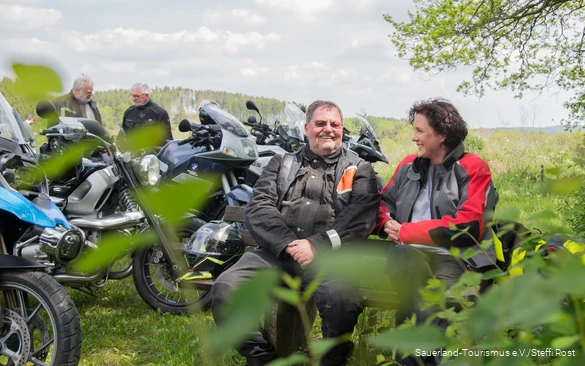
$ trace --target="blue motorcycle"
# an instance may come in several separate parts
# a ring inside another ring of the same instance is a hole
[[[32,251],[31,256],[45,256],[50,255],[68,258],[80,251],[84,238],[82,233],[71,226],[59,210],[48,197],[48,186],[46,180],[36,178],[32,171],[37,168],[34,152],[30,147],[26,138],[25,128],[19,116],[0,93],[0,311],[2,318],[0,325],[0,365],[77,365],[80,359],[81,345],[81,325],[76,307],[64,288],[46,272],[46,266],[14,254],[19,251]]]

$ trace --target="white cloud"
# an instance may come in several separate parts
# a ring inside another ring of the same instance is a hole
[[[263,47],[266,41],[279,41],[281,37],[275,33],[262,34],[258,32],[236,33],[228,31],[222,32],[214,32],[206,27],[201,27],[195,32],[182,31],[171,33],[163,33],[131,28],[122,28],[106,29],[98,33],[84,35],[78,32],[69,32],[63,35],[63,41],[69,45],[75,52],[99,52],[110,49],[123,49],[129,51],[134,48],[147,52],[154,52],[158,53],[181,46],[197,43],[212,44],[218,42],[219,46],[231,52],[236,52],[242,47],[246,46]]]
[[[296,15],[301,21],[309,23],[316,22],[319,18],[322,12],[332,9],[335,3],[333,0],[254,0],[258,5],[263,6],[271,7],[282,11],[289,12]],[[285,18],[287,13],[283,14]]]
[[[53,9],[4,4],[0,3],[0,25],[2,28],[6,28],[14,30],[34,30],[52,26],[58,23],[63,18],[63,13],[57,10]]]
[[[271,33],[264,35],[258,32],[238,33],[233,33],[229,31],[226,31],[223,36],[225,43],[225,48],[232,52],[237,52],[240,48],[248,46],[254,46],[258,48],[263,48],[265,41],[279,41],[281,38],[281,36],[275,33]]]
[[[204,13],[204,24],[229,23],[234,23],[245,24],[253,26],[259,25],[265,22],[265,18],[257,13],[255,13],[247,9],[241,8],[237,8],[230,11],[222,10],[206,10]]]
[[[231,14],[235,17],[241,19],[246,23],[252,25],[258,25],[264,23],[265,21],[264,17],[260,15],[253,13],[247,9],[243,9],[239,8],[240,9],[232,9]]]
[[[108,72],[131,73],[133,73],[137,71],[136,63],[128,62],[113,62],[109,63],[106,63],[98,64],[97,67]]]
[[[264,67],[255,67],[257,68],[251,67],[247,67],[249,68],[244,68],[240,69],[240,73],[242,76],[249,77],[253,77],[257,76],[261,74],[265,74],[270,71],[270,68]]]
[[[37,38],[12,38],[6,39],[0,38],[0,49],[2,49],[3,53],[8,54],[12,53],[27,54],[48,55],[53,54],[62,47],[50,42],[40,40]]]

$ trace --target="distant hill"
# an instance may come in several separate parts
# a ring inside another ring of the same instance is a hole
[[[565,127],[561,125],[557,125],[559,126],[537,127],[533,128],[529,127],[507,127],[489,128],[489,130],[517,130],[522,131],[543,132],[544,134],[551,135],[565,131]]]

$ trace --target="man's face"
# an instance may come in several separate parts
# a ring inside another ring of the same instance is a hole
[[[305,124],[305,133],[309,140],[309,146],[312,151],[319,156],[324,157],[333,154],[340,148],[342,143],[343,124],[339,112],[336,108],[327,106],[321,106],[315,110],[309,122]]]
[[[88,103],[90,100],[93,94],[93,84],[87,81],[82,89],[74,89],[73,92],[74,95],[80,102],[84,103]]]
[[[140,89],[132,89],[131,91],[131,95],[133,102],[135,106],[141,106],[145,104],[147,102],[149,98],[149,94],[143,93],[142,93]]]

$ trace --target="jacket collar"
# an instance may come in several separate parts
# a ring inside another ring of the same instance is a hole
[[[453,149],[446,154],[442,162],[439,166],[442,166],[444,170],[449,170],[456,162],[462,158],[465,153],[463,143],[461,142]],[[420,179],[422,173],[423,179],[430,166],[430,160],[425,158],[416,157],[412,164],[413,168],[413,175],[409,174],[409,178],[413,179]]]

